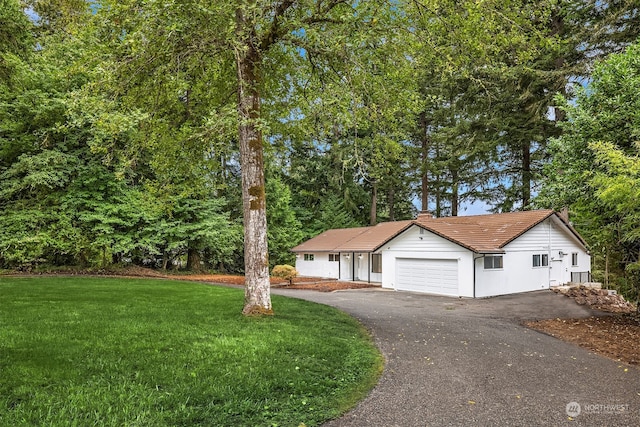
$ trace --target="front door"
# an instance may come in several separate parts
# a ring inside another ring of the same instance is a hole
[[[550,286],[558,286],[563,285],[568,282],[565,278],[565,266],[564,257],[560,256],[560,250],[553,250],[551,259],[550,268]]]

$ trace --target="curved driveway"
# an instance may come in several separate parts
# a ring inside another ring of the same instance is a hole
[[[588,317],[594,313],[563,296],[546,291],[484,299],[460,299],[375,289],[323,293],[295,290],[273,290],[274,294],[296,297],[334,306],[358,318],[372,333],[386,360],[385,369],[379,383],[365,400],[342,418],[326,423],[328,427],[355,426],[583,426],[640,426],[640,369],[596,355],[586,350],[521,326],[522,320],[550,318]],[[577,404],[572,406],[572,419],[568,415],[566,406],[572,402],[579,404],[580,414],[576,415]]]

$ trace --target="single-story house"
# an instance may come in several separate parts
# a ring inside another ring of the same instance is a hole
[[[388,222],[368,227],[329,230],[293,248],[296,255],[296,268],[301,276],[334,278],[338,280],[375,282],[386,288],[463,297],[484,297],[538,290],[568,283],[589,281],[591,260],[585,241],[570,224],[567,215],[549,209],[518,212],[469,216],[434,218],[428,214],[421,214],[414,220]]]

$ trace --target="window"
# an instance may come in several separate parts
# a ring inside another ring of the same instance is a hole
[[[382,271],[382,255],[380,254],[372,254],[371,258],[372,262],[372,266],[371,271],[373,273],[381,273]]]
[[[572,253],[572,266],[578,266],[578,253]]]
[[[548,266],[548,254],[534,254],[533,257],[533,267],[544,267]]]
[[[304,261],[314,261],[314,254],[304,254]]]
[[[501,255],[495,255],[493,256],[485,256],[484,259],[484,268],[487,269],[499,269],[503,268],[503,256]]]
[[[339,254],[335,254],[331,253],[329,255],[329,261],[331,262],[335,262],[339,261]]]

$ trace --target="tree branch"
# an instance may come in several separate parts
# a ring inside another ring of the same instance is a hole
[[[280,27],[280,19],[296,2],[296,0],[284,0],[279,3],[276,6],[273,10],[273,16],[271,25],[269,29],[262,38],[259,45],[262,52],[266,51],[270,46],[277,42],[282,35],[282,30]]]
[[[342,4],[349,4],[350,2],[346,0],[332,0],[328,1],[324,7],[322,6],[324,2],[321,0],[317,1],[315,10],[312,15],[306,18],[301,21],[306,24],[325,23],[332,23],[339,24],[343,22],[341,20],[337,19],[328,18],[327,16],[331,10]]]

